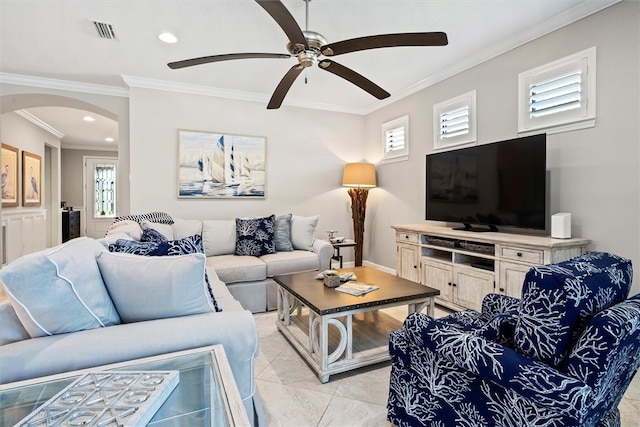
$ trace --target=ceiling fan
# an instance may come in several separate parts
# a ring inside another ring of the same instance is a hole
[[[276,109],[280,107],[284,98],[295,80],[305,67],[310,67],[317,63],[319,67],[352,83],[379,99],[387,98],[391,95],[379,86],[360,74],[330,59],[318,59],[323,55],[329,57],[364,50],[390,47],[411,46],[443,46],[448,44],[447,35],[443,32],[400,33],[369,36],[350,39],[328,44],[326,38],[319,33],[307,29],[303,31],[288,10],[280,0],[255,0],[259,5],[270,15],[283,30],[289,39],[286,47],[290,54],[268,53],[238,53],[207,56],[168,63],[169,68],[176,69],[209,63],[230,60],[256,58],[287,58],[296,57],[299,62],[289,69],[276,88],[268,104],[267,109]],[[308,25],[309,0],[303,0],[306,4],[306,21]]]

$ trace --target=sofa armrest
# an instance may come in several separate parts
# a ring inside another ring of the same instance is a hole
[[[584,415],[588,410],[592,397],[592,389],[582,381],[561,372],[554,368],[532,359],[509,348],[487,340],[471,332],[460,331],[436,319],[420,314],[415,314],[408,317],[403,327],[407,339],[413,344],[427,349],[452,364],[457,368],[507,389],[514,390],[525,399],[536,402],[536,405],[551,408],[555,411],[574,417],[578,414]]]
[[[334,249],[332,244],[325,240],[319,239],[315,239],[313,246],[313,252],[317,254],[319,258],[319,270],[322,271],[330,268],[330,264],[331,258],[334,253]]]

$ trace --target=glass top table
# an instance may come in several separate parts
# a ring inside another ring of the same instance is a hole
[[[84,373],[102,371],[139,371],[170,370],[179,372],[179,383],[147,425],[154,426],[249,426],[249,421],[224,351],[221,345],[201,348],[97,367],[8,384],[0,385],[0,426],[14,426]]]

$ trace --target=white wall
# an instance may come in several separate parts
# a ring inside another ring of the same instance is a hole
[[[637,268],[640,264],[640,129],[639,81],[640,69],[640,2],[625,1],[461,73],[367,116],[365,127],[365,141],[371,141],[366,156],[371,162],[380,159],[380,126],[384,122],[408,113],[410,117],[410,157],[409,161],[377,166],[380,187],[370,191],[368,244],[365,250],[365,259],[389,267],[395,266],[395,248],[392,224],[424,222],[425,186],[425,155],[433,150],[432,105],[474,89],[477,90],[478,131],[479,144],[517,137],[517,79],[518,73],[593,46],[597,46],[597,123],[595,128],[547,136],[551,192],[550,196],[551,212],[572,212],[573,235],[593,239],[592,250],[609,251],[632,259]],[[640,280],[635,279],[634,292],[640,292]]]
[[[131,213],[138,213],[160,210],[182,218],[215,219],[232,219],[236,217],[290,213],[301,215],[321,215],[316,236],[326,238],[326,230],[335,229],[352,237],[350,202],[346,189],[341,187],[342,171],[345,162],[361,160],[364,149],[363,135],[364,121],[363,116],[295,108],[283,107],[277,110],[267,110],[264,103],[240,101],[148,89],[132,88],[130,94],[131,134],[130,170],[131,190]],[[234,134],[263,136],[267,138],[266,171],[266,198],[249,200],[225,199],[177,199],[177,129],[184,129]]]

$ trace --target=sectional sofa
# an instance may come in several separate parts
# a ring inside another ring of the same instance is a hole
[[[222,221],[175,220],[162,215],[148,218],[136,217],[115,222],[105,237],[99,240],[82,237],[18,259],[0,270],[0,279],[9,299],[0,304],[0,384],[217,344],[223,345],[247,413],[253,425],[264,425],[264,416],[254,380],[254,361],[259,353],[257,331],[251,311],[263,311],[275,307],[275,285],[271,279],[273,275],[328,267],[334,247],[313,237],[318,217],[298,217],[287,215],[277,221],[274,215],[265,218]],[[274,239],[263,239],[264,226],[271,227]]]
[[[147,257],[107,251],[102,242],[84,236],[58,246],[22,257],[0,270],[0,279],[4,285],[9,300],[0,304],[0,378],[1,384],[156,355],[219,344],[223,345],[247,413],[254,426],[264,424],[264,417],[254,381],[254,361],[259,352],[257,332],[253,316],[234,299],[213,269],[206,267],[206,257],[201,253],[189,253],[167,257]]]
[[[273,215],[257,218],[240,218],[225,220],[188,220],[173,218],[161,213],[123,217],[111,226],[105,238],[107,245],[113,245],[119,240],[130,240],[138,242],[146,240],[144,236],[148,230],[155,230],[168,240],[177,241],[196,235],[201,235],[207,266],[214,269],[220,280],[226,284],[229,291],[241,304],[244,308],[254,313],[276,309],[276,298],[277,286],[272,277],[277,275],[307,271],[328,269],[334,250],[329,242],[315,237],[319,216]],[[242,238],[243,233],[253,237],[259,234],[259,225],[261,221],[273,221],[274,242],[263,240],[261,245],[252,245]],[[134,246],[131,252],[136,253],[138,247]],[[131,246],[120,248],[127,252]],[[238,226],[244,229],[239,231]]]

